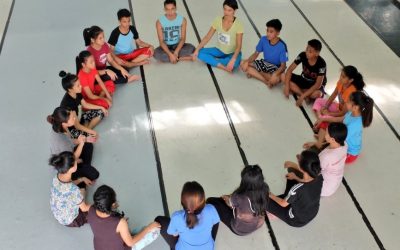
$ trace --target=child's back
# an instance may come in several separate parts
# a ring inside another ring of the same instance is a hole
[[[176,212],[172,215],[170,224],[168,228],[168,234],[173,235],[179,235],[178,241],[176,245],[176,250],[191,249],[211,250],[214,249],[214,241],[211,234],[212,229],[213,225],[220,221],[218,214],[215,207],[207,203],[201,213],[197,215],[198,219],[198,224],[193,227],[195,228],[189,229],[186,224],[185,211],[181,210]]]
[[[344,169],[347,152],[348,147],[345,145],[334,149],[328,148],[324,149],[319,155],[321,166],[321,171],[324,180],[322,189],[321,196],[329,196],[333,194],[339,187],[343,177],[344,173]]]
[[[95,250],[111,250],[109,249],[118,250],[123,250],[130,249],[130,247],[126,246],[119,233],[116,232],[116,229],[121,219],[121,218],[113,216],[109,216],[105,218],[99,217],[96,213],[96,209],[92,206],[89,210],[87,217],[88,223],[90,224],[94,237],[93,241]]]

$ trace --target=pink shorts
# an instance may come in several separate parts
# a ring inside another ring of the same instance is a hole
[[[325,105],[327,101],[327,99],[319,98],[317,98],[314,103],[313,106],[313,110],[318,111],[320,111]],[[339,109],[339,104],[336,102],[332,102],[330,106],[328,107],[328,111],[333,112],[338,111]]]

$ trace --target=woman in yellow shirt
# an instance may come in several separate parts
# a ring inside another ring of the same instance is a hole
[[[223,4],[224,16],[215,18],[209,31],[207,34],[202,40],[196,49],[193,54],[193,60],[198,59],[214,67],[217,67],[226,71],[231,72],[239,66],[242,55],[241,51],[243,34],[243,24],[235,17],[235,13],[238,8],[237,0],[225,0]],[[203,48],[213,36],[217,31],[217,46],[210,48]]]

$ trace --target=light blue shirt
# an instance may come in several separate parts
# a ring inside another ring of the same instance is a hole
[[[181,29],[183,21],[183,17],[181,15],[177,14],[176,18],[174,20],[170,20],[164,15],[159,18],[159,21],[162,27],[163,32],[164,42],[168,45],[173,45],[178,44],[181,38]]]
[[[359,155],[360,151],[361,151],[362,141],[362,132],[363,128],[362,117],[360,116],[352,116],[351,112],[347,112],[344,119],[343,123],[347,126],[348,133],[347,135],[346,142],[348,145],[348,154],[355,155],[353,156]]]
[[[171,221],[168,228],[167,233],[171,235],[179,235],[178,241],[176,245],[176,250],[214,250],[214,241],[211,234],[213,225],[219,223],[220,219],[218,214],[214,206],[207,203],[202,211],[198,216],[198,224],[194,228],[190,229],[186,226],[185,211],[181,210],[174,213],[171,218]]]
[[[288,61],[288,53],[286,44],[281,40],[280,40],[274,45],[272,45],[266,36],[262,36],[258,43],[256,47],[256,51],[259,52],[263,52],[264,60],[279,67],[282,63],[284,63]]]

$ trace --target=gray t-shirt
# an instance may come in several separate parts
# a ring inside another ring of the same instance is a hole
[[[73,152],[74,150],[74,146],[75,146],[71,138],[67,135],[63,133],[57,133],[52,130],[51,129],[50,140],[50,150],[51,154],[58,154],[62,152],[67,151]]]

